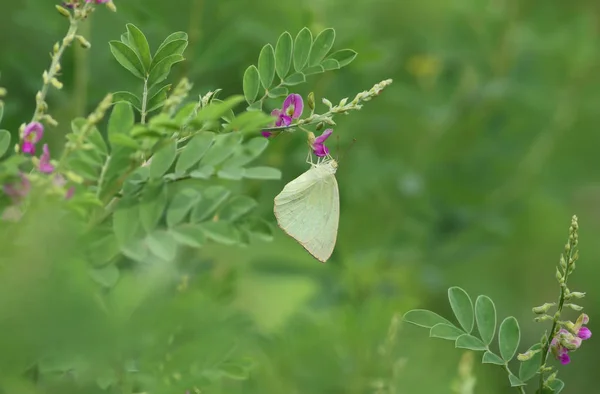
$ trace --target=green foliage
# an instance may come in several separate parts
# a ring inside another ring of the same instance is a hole
[[[11,135],[9,131],[5,130],[0,130],[0,158],[5,155],[8,150],[10,146],[11,139]]]

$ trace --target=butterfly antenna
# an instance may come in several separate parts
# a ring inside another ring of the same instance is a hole
[[[342,155],[342,157],[341,155],[337,161],[339,164],[340,162],[345,156],[352,147],[357,140],[355,139],[357,138],[353,138],[352,142],[348,148],[346,148]]]

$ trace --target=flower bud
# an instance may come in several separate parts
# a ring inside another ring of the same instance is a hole
[[[561,255],[560,259],[559,264],[563,271],[566,271],[567,267],[567,265],[565,259],[563,255]]]
[[[308,95],[307,100],[307,104],[310,109],[313,110],[315,109],[315,99],[314,92],[310,92]]]
[[[540,322],[552,320],[554,319],[551,316],[547,315],[544,315],[534,318],[534,321],[536,322]]]
[[[91,46],[91,45],[88,40],[84,37],[80,35],[77,35],[76,38],[81,46],[81,47],[85,49],[89,49]]]
[[[322,102],[326,105],[331,109],[333,106],[333,105],[328,99],[324,98],[323,97]]]
[[[56,89],[62,89],[63,85],[57,78],[52,78],[50,82]]]
[[[579,299],[584,298],[586,294],[585,292],[571,292],[570,295],[571,296],[574,298]]]
[[[324,126],[323,122],[319,122],[316,126],[316,130],[319,131],[324,127]]]
[[[564,306],[566,306],[576,311],[580,311],[583,310],[583,307],[575,304],[569,303]]]
[[[546,303],[542,305],[537,307],[532,308],[533,313],[540,315],[541,314],[545,314],[551,307],[555,305],[555,303]]]
[[[65,8],[59,5],[57,5],[55,6],[57,10],[61,15],[65,17],[70,18],[71,16],[70,12]]]
[[[520,361],[525,361],[530,360],[533,356],[541,351],[541,349],[536,349],[538,350],[529,350],[526,352],[522,354],[518,354],[516,358]]]
[[[563,278],[563,276],[557,266],[556,271],[556,279],[560,282],[562,282]]]
[[[111,1],[109,1],[106,5],[109,10],[116,13],[117,9],[113,2]]]

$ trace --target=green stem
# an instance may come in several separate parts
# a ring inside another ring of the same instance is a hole
[[[145,80],[144,78],[143,93],[142,98],[141,119],[141,124],[145,124],[147,113],[146,109],[147,109],[148,88],[148,82],[147,77]]]

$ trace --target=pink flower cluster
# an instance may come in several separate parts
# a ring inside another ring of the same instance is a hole
[[[581,345],[583,340],[589,339],[592,335],[591,330],[583,325],[589,323],[589,317],[585,314],[581,314],[576,323],[570,323],[571,325],[568,330],[564,328],[560,329],[551,342],[551,350],[556,359],[560,361],[564,365],[568,364],[571,360],[568,352],[577,350]]]

